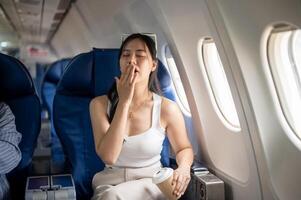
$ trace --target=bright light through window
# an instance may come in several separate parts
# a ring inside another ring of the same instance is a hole
[[[225,72],[218,53],[215,43],[211,40],[208,39],[201,43],[202,47],[202,51],[199,51],[200,60],[203,62],[205,69],[205,75],[208,79],[208,88],[213,97],[213,102],[217,107],[217,113],[223,123],[228,127],[229,127],[235,131],[240,131],[240,125],[237,113],[232,96]]]
[[[300,139],[301,137],[301,71],[301,35],[300,30],[277,32],[271,34],[269,39],[268,46],[268,57],[270,64],[271,70],[281,106],[283,112],[290,126]]]
[[[188,102],[186,96],[184,88],[182,84],[182,82],[174,60],[168,47],[169,46],[166,46],[165,53],[166,61],[168,66],[167,68],[169,72],[171,75],[173,88],[176,93],[177,102],[179,102],[179,105],[183,113],[189,116],[190,116],[190,111]]]
[[[292,36],[292,54],[293,54],[292,58],[294,59],[294,64],[296,65],[297,75],[298,73],[298,78],[300,81],[301,73],[301,30],[295,30]]]
[[[0,43],[0,46],[3,47],[7,47],[8,46],[8,42],[4,41]]]

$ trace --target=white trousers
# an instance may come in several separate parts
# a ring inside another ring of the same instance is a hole
[[[92,182],[92,185],[94,193],[91,200],[166,200],[162,193],[156,185],[152,183],[152,177],[154,173],[158,171],[161,167],[160,163],[151,166],[142,168],[125,168],[107,167],[102,171],[94,175]]]

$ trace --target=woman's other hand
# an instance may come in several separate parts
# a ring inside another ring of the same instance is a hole
[[[191,178],[190,175],[190,167],[188,166],[179,166],[174,172],[173,176],[172,185],[174,189],[173,191],[173,195],[174,195],[178,198],[179,198],[183,195],[186,190]]]

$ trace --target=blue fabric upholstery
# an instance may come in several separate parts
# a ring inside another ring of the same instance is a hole
[[[93,50],[92,52],[81,54],[72,59],[67,67],[63,76],[57,88],[57,92],[54,98],[53,110],[54,120],[54,126],[59,137],[67,157],[71,165],[71,169],[76,188],[77,199],[90,199],[92,194],[91,181],[95,173],[103,169],[104,165],[97,155],[95,151],[92,131],[89,112],[89,103],[94,96],[94,67]]]
[[[34,80],[35,86],[39,96],[41,99],[41,87],[43,79],[44,76],[47,68],[47,66],[48,65],[44,64],[37,63],[36,66],[36,76]]]
[[[164,96],[169,99],[173,101],[176,101],[176,99],[174,91],[172,85],[172,81],[170,76],[169,73],[166,68],[160,60],[158,60],[158,79],[160,84],[160,88],[163,96]]]
[[[26,178],[30,172],[33,153],[36,146],[38,136],[40,129],[41,120],[40,115],[41,111],[40,102],[34,86],[33,81],[25,66],[21,62],[14,58],[0,53],[0,88],[1,100],[7,103],[15,116],[16,128],[22,135],[22,139],[19,145],[22,154],[22,158],[19,164],[8,176],[11,187],[12,195],[13,199],[20,199],[24,198],[24,191],[26,182]]]
[[[48,120],[49,118],[46,106],[42,99],[41,89],[43,80],[46,72],[49,65],[48,64],[44,64],[38,63],[36,65],[36,76],[34,80],[33,78],[35,85],[36,89],[41,102],[41,110],[42,108],[41,116],[41,120]]]
[[[63,74],[65,68],[70,60],[71,59],[62,59],[58,61],[57,61],[50,65],[45,74],[42,82],[41,91],[42,100],[48,112],[51,123],[51,155],[53,167],[59,172],[63,172],[65,163],[64,153],[59,139],[58,138],[53,125],[53,101],[56,90],[57,85]]]
[[[92,194],[91,182],[94,174],[100,171],[104,168],[104,163],[100,160],[95,151],[93,136],[89,113],[89,103],[94,97],[106,94],[111,87],[114,81],[114,76],[120,75],[118,57],[119,49],[93,49],[93,51],[81,54],[76,57],[70,62],[58,86],[56,94],[54,98],[54,126],[62,142],[63,147],[71,163],[72,169],[72,174],[76,185],[77,199],[89,199]],[[169,145],[168,140],[165,140],[161,160],[164,166],[169,166]],[[168,76],[168,72],[163,69],[158,73],[161,73],[160,77],[164,78],[166,87],[170,84],[169,80],[164,76]],[[161,61],[159,68],[163,67]]]

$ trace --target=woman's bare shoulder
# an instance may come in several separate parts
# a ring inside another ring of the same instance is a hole
[[[92,99],[90,103],[90,108],[102,107],[105,108],[107,107],[108,99],[107,95],[101,95],[103,96],[98,96]]]
[[[173,101],[167,98],[162,96],[161,113],[162,117],[166,119],[171,117],[175,114],[177,114],[181,112],[176,102]]]

